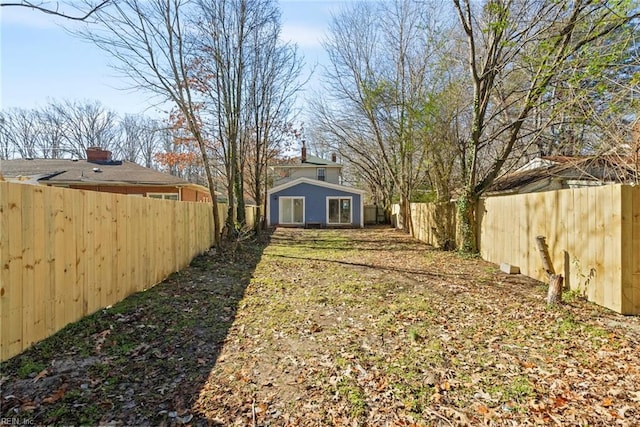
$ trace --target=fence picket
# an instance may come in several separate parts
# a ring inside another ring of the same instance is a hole
[[[2,297],[4,303],[3,318],[3,324],[1,328],[3,341],[3,351],[12,352],[18,351],[24,346],[23,329],[23,294],[22,279],[23,261],[22,252],[23,246],[21,229],[22,218],[21,214],[22,208],[21,192],[19,187],[8,186],[6,196],[8,209],[7,228],[10,232],[8,243],[8,254],[6,258],[9,272],[7,283],[3,283],[2,287],[5,291]]]

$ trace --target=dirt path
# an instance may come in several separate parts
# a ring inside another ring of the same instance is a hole
[[[244,425],[592,425],[640,425],[640,324],[637,318],[620,316],[570,295],[567,304],[553,309],[544,305],[545,286],[527,278],[502,274],[491,264],[432,249],[391,229],[339,230],[308,230],[278,229],[267,246],[246,243],[237,254],[214,254],[198,258],[191,267],[152,289],[86,319],[2,365],[2,416],[32,420],[38,423]]]

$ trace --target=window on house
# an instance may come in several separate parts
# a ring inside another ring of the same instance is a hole
[[[304,198],[300,197],[280,197],[279,202],[279,224],[304,224]]]
[[[327,199],[328,209],[328,224],[352,224],[352,197],[330,197]]]
[[[169,200],[173,200],[178,201],[179,199],[179,194],[177,193],[147,193],[147,197],[151,198]]]
[[[317,168],[317,180],[321,181],[325,181],[325,168]]]

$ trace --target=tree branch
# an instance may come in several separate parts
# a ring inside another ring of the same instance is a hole
[[[103,0],[103,1],[88,11],[85,15],[81,16],[72,16],[59,11],[58,9],[50,9],[43,6],[34,4],[28,1],[24,1],[15,3],[0,2],[0,7],[22,7],[29,8],[48,14],[65,18],[66,19],[78,21],[83,21],[87,20],[90,16],[102,8],[112,0]]]

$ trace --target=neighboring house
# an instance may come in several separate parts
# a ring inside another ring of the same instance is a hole
[[[337,163],[335,156],[329,161],[306,155],[306,148],[303,144],[301,159],[282,165],[272,166],[279,179],[275,181],[276,185],[267,192],[267,224],[271,226],[325,227],[364,227],[364,197],[365,191],[351,187],[341,185],[341,165]]]
[[[335,184],[342,184],[342,165],[336,162],[336,155],[333,153],[331,161],[326,160],[315,156],[307,155],[305,146],[303,145],[300,158],[295,158],[281,164],[271,166],[274,172],[274,177],[273,186],[275,187],[299,178],[308,178]]]
[[[534,159],[524,166],[512,173],[505,175],[498,179],[488,188],[487,196],[496,195],[520,194],[590,186],[597,186],[618,183],[638,183],[640,178],[640,164],[637,159],[629,156],[609,155],[579,157],[567,156],[547,156]]]
[[[0,174],[8,181],[14,181],[44,185],[86,190],[125,194],[144,197],[174,200],[207,202],[211,201],[210,192],[206,187],[188,182],[177,177],[167,174],[126,161],[112,161],[110,152],[96,147],[87,148],[87,160],[53,159],[30,159],[0,160]]]

